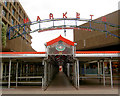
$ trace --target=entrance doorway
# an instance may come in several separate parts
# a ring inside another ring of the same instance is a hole
[[[48,88],[47,87],[50,83],[50,81],[55,77],[53,76],[57,76],[56,78],[62,79],[62,81],[61,82],[68,81],[68,80],[64,79],[68,77],[69,80],[70,81],[71,81],[76,88],[79,88],[79,64],[78,60],[74,57],[75,47],[76,46],[75,42],[73,42],[65,38],[60,35],[60,36],[50,41],[45,43],[47,52],[47,58],[45,58],[43,62],[44,66],[44,87],[45,87],[44,89]],[[55,69],[51,68],[51,66],[54,66]],[[60,81],[59,80],[58,85],[60,82]],[[56,80],[55,82],[57,82]],[[53,72],[54,71],[56,72]]]
[[[63,72],[63,67],[61,66],[59,66],[59,72]]]

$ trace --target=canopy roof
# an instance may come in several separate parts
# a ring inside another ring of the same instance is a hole
[[[76,42],[73,42],[65,38],[60,35],[60,36],[48,42],[46,42],[47,46],[51,45],[59,41],[62,41],[70,45],[74,46],[74,43]]]

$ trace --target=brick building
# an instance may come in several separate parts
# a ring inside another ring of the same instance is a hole
[[[118,37],[113,36],[109,34],[105,35],[107,34],[105,32],[93,31],[89,32],[91,31],[78,30],[74,30],[74,42],[78,43],[77,44],[77,50],[87,50],[100,51],[98,50],[103,51],[111,51],[111,50],[113,51],[118,50],[116,51],[120,50],[119,48],[120,44],[119,40],[120,40]],[[107,22],[114,24],[119,25],[119,17],[118,19],[120,11],[120,10],[113,12],[109,14],[105,15]],[[120,36],[119,32],[117,31],[119,31],[117,27],[112,27],[107,25],[107,30],[113,34],[118,35],[116,36]],[[104,24],[100,24],[94,23],[92,21],[91,26],[94,28],[98,29],[103,30],[105,29],[105,25]],[[89,27],[89,23],[86,23],[80,26],[85,26]],[[102,21],[102,19],[103,15],[102,17],[96,19],[94,20]]]
[[[3,1],[5,2],[0,2],[1,6],[0,11],[1,13],[0,14],[2,22],[8,27],[6,28],[17,25],[22,24],[24,23],[24,19],[27,19],[28,18],[30,22],[30,20],[28,16],[22,6],[18,0],[15,1],[15,0],[9,2],[5,0]],[[31,40],[32,38],[30,34],[26,34],[26,36],[23,35],[17,38],[10,40],[8,40],[8,33],[7,36],[6,46],[4,49],[2,46],[2,51],[20,51],[18,52],[25,51],[34,51],[31,46],[31,42],[32,44]],[[30,25],[28,25],[25,29],[26,31],[30,31],[31,29],[30,30]],[[22,33],[24,31],[22,30],[18,33]]]

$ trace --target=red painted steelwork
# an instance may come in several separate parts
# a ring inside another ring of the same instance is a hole
[[[0,54],[45,54],[47,52],[0,52]]]
[[[99,53],[108,54],[115,54],[120,53],[120,51],[76,51],[76,54],[101,54]]]
[[[60,34],[60,36],[46,43],[47,45],[48,46],[54,44],[56,42],[60,41],[60,40],[70,45],[74,46],[74,43],[76,42],[73,42],[65,38],[63,38]]]
[[[76,54],[102,54],[100,53],[107,54],[115,54],[120,53],[120,51],[76,51]],[[46,54],[46,52],[0,52],[0,54]]]

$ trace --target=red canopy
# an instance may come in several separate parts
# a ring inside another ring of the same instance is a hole
[[[62,41],[70,45],[74,46],[74,43],[76,42],[73,42],[65,38],[60,35],[60,36],[48,42],[46,42],[47,46],[51,45],[59,41]]]

